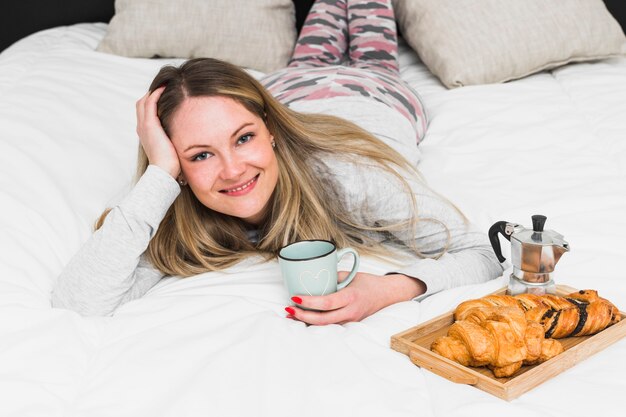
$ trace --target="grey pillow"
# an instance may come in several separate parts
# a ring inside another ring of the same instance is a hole
[[[593,60],[626,54],[626,38],[620,26],[606,8],[602,0],[394,0],[396,15],[402,33],[407,42],[418,54],[426,66],[449,88],[475,84],[496,83],[520,78],[542,70],[553,68],[570,62]]]
[[[295,12],[292,0],[116,0],[114,16],[110,22],[104,38],[98,46],[98,51],[131,57],[170,57],[183,58],[212,57],[264,72],[272,71],[285,66],[290,58],[296,39]]]

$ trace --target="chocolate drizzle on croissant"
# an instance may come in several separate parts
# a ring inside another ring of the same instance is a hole
[[[581,331],[585,324],[587,320],[587,303],[580,302],[577,300],[570,298],[566,299],[571,302],[577,306],[579,310],[579,315],[580,315],[578,323],[576,327],[569,336],[576,336]],[[613,318],[610,320],[613,321]]]
[[[545,337],[551,338],[555,330],[558,323],[561,311],[557,311],[552,309],[547,311],[542,318],[542,322],[550,322],[547,330],[545,330]]]

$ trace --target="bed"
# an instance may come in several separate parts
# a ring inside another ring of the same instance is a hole
[[[143,95],[156,71],[166,63],[184,61],[180,58],[131,58],[95,51],[108,30],[106,22],[85,22],[42,30],[26,37],[0,53],[0,415],[5,416],[300,416],[588,416],[602,408],[610,417],[624,413],[626,340],[620,340],[509,403],[469,385],[455,383],[414,365],[406,356],[389,348],[391,336],[446,312],[464,300],[482,296],[506,286],[511,265],[500,278],[481,284],[445,290],[419,302],[409,301],[387,307],[360,323],[311,327],[284,317],[285,291],[277,262],[246,261],[227,271],[182,279],[167,277],[142,298],[121,306],[112,317],[82,317],[73,311],[51,308],[50,294],[59,272],[90,234],[96,217],[130,190],[137,148],[133,104]],[[562,233],[572,248],[558,263],[556,281],[577,288],[593,288],[625,311],[626,288],[623,264],[626,240],[626,59],[622,56],[567,64],[507,82],[446,88],[414,51],[403,39],[400,52],[402,76],[420,93],[430,117],[418,167],[430,185],[458,205],[471,221],[486,231],[495,221],[504,220],[530,225],[531,214],[547,215],[546,227]],[[374,272],[383,268],[379,261],[364,258],[361,269]]]

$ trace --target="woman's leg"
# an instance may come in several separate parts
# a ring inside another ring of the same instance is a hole
[[[375,66],[389,70],[395,73],[399,73],[397,33],[395,18],[391,0],[347,0],[347,4],[349,39],[349,55],[352,67],[366,67]]]
[[[347,60],[348,31],[347,14],[347,6],[345,0],[317,0],[313,5],[303,25],[289,64],[290,67],[319,67],[333,65],[340,65]]]
[[[330,99],[341,97],[360,97],[371,100],[372,103],[381,103],[395,110],[410,122],[415,132],[416,141],[420,141],[426,129],[426,120],[421,102],[415,91],[401,79],[399,72],[397,39],[395,21],[390,1],[378,0],[355,1],[351,0],[318,0],[313,7],[323,8],[327,6],[345,7],[347,16],[350,16],[350,21],[345,22],[345,29],[338,29],[342,19],[336,19],[337,24],[329,26],[317,20],[330,17],[320,15],[322,9],[312,9],[307,19],[310,26],[308,30],[303,30],[295,52],[293,62],[286,68],[267,75],[261,81],[272,95],[285,105],[298,107],[296,103]],[[334,52],[346,49],[337,42],[345,42],[348,37],[351,63],[347,58],[329,51],[327,46],[334,45]],[[311,47],[305,43],[315,39],[315,32],[322,38],[328,40],[326,44],[317,42]],[[341,36],[331,30],[338,30],[342,33],[349,29],[349,37]]]
[[[399,69],[397,29],[393,8],[391,0],[347,0],[350,66],[364,70],[376,81],[375,89],[369,88],[370,95],[391,107],[408,119],[412,123],[418,143],[424,135],[427,125],[425,113],[420,99],[414,89],[401,79]]]

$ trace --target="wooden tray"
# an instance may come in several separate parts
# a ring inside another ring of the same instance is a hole
[[[431,343],[439,337],[447,335],[448,329],[454,323],[453,310],[429,321],[392,336],[391,341],[391,348],[408,356],[414,364],[431,371],[454,382],[472,385],[489,393],[508,401],[513,399],[528,391],[617,341],[626,335],[626,314],[620,311],[621,321],[594,335],[564,338],[558,340],[563,344],[564,352],[541,364],[532,366],[524,366],[511,377],[497,379],[487,367],[467,367],[443,357],[430,350]],[[578,290],[570,287],[559,285],[555,293],[562,296]],[[494,294],[506,294],[506,288],[504,288]]]

